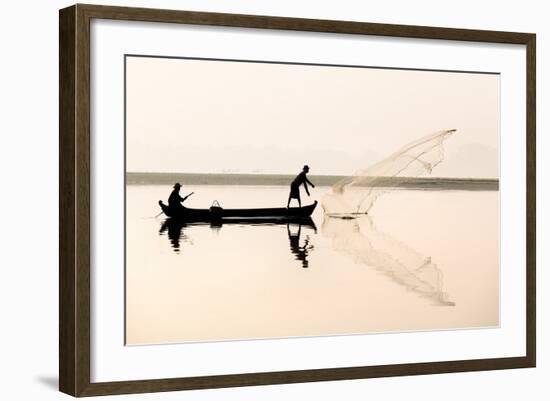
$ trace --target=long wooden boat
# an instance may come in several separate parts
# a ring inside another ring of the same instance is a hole
[[[208,209],[196,209],[183,207],[179,208],[170,208],[161,201],[158,202],[164,214],[169,217],[187,222],[215,222],[224,221],[229,222],[233,221],[237,222],[261,222],[265,223],[274,222],[298,221],[309,219],[317,205],[317,201],[310,205],[304,206],[300,208],[269,208],[247,209],[225,209],[217,206],[213,206]]]

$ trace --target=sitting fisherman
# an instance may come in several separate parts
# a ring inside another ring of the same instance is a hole
[[[308,179],[306,175],[309,171],[309,166],[305,165],[301,173],[299,173],[297,177],[292,181],[290,188],[290,192],[287,204],[287,208],[289,208],[290,203],[292,199],[297,199],[300,209],[301,207],[300,191],[299,188],[302,183],[308,196],[310,196],[309,190],[307,184],[311,185],[312,188],[316,187]]]
[[[172,209],[183,208],[182,204],[187,198],[193,194],[193,192],[184,197],[180,197],[180,191],[181,185],[180,183],[176,183],[173,188],[174,188],[170,195],[168,199],[168,206]]]

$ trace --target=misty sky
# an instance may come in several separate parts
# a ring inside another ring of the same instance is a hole
[[[436,131],[455,128],[458,132],[446,142],[444,162],[434,170],[432,176],[471,177],[499,177],[499,75],[292,65],[238,62],[127,57],[127,130],[126,135],[127,157],[127,171],[216,173],[223,172],[274,173],[296,174],[306,162],[311,166],[311,174],[349,175],[383,158],[409,142]]]

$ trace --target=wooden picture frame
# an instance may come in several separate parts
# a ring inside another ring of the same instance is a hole
[[[534,367],[536,359],[536,279],[535,266],[536,244],[536,213],[535,64],[536,38],[534,34],[339,21],[149,9],[88,5],[77,4],[59,11],[60,47],[59,91],[60,95],[59,112],[60,136],[59,195],[60,253],[59,278],[59,391],[75,396],[87,396],[212,388],[353,379]],[[526,356],[512,357],[373,366],[363,366],[209,376],[92,383],[90,377],[91,352],[90,293],[90,201],[90,20],[101,19],[135,21],[316,32],[481,42],[526,45],[527,106],[526,131],[527,144],[526,239],[526,336]]]

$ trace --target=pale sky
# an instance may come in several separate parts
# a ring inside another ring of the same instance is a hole
[[[126,135],[127,171],[212,173],[229,172],[296,174],[305,163],[311,167],[311,174],[349,175],[387,156],[409,142],[436,131],[457,128],[457,133],[446,142],[444,162],[433,171],[433,176],[497,178],[499,173],[500,76],[492,74],[483,74],[277,64],[136,57],[126,57],[127,122]]]

